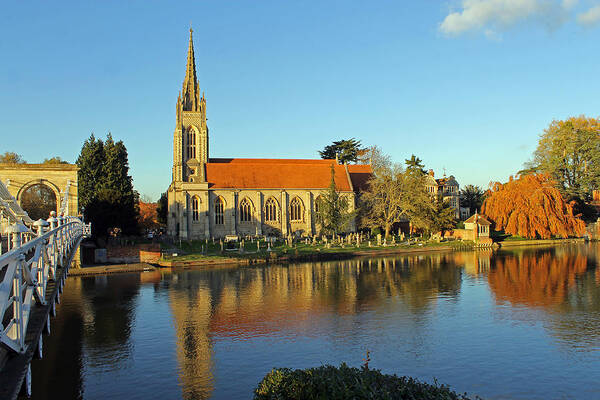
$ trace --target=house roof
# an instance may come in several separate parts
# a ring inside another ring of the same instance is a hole
[[[438,185],[442,186],[446,185],[451,186],[458,186],[458,184],[453,175],[449,177],[439,178],[435,180]]]
[[[488,220],[483,216],[476,213],[463,222],[466,223],[476,223],[480,225],[491,225],[491,222]]]
[[[368,181],[373,175],[373,171],[371,165],[363,165],[358,164],[354,165],[347,165],[352,185],[355,191],[362,191],[367,190],[368,186]]]
[[[353,184],[352,175],[360,185],[366,172],[366,168],[352,168],[355,172],[351,174],[347,165],[338,165],[335,160],[277,159],[267,159],[211,158],[210,162],[206,164],[206,178],[211,189],[326,189],[331,183],[331,166],[334,166],[334,178],[337,191],[353,191]],[[355,167],[365,167],[363,166],[351,166]]]

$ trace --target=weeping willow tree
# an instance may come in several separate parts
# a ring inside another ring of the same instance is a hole
[[[585,223],[573,214],[573,203],[565,201],[560,192],[556,187],[556,182],[547,174],[536,174],[522,176],[518,178],[511,177],[507,183],[503,184],[498,182],[490,184],[490,193],[484,202],[482,212],[494,222],[497,230],[503,230],[507,233],[530,238],[542,238],[580,236],[585,233]]]

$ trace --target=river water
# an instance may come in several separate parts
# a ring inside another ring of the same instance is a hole
[[[600,270],[597,266],[600,244],[503,251],[429,253],[344,261],[220,269],[194,269],[76,278],[69,278],[52,324],[52,335],[44,337],[44,358],[32,364],[34,399],[249,399],[261,378],[273,367],[303,368],[325,364],[360,366],[368,349],[373,369],[448,384],[455,390],[492,399],[600,399]]]

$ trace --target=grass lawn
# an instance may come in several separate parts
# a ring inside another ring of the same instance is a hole
[[[339,254],[359,252],[379,252],[428,248],[448,247],[463,248],[472,246],[472,242],[449,241],[445,242],[429,241],[419,241],[410,245],[405,243],[383,246],[369,245],[367,241],[358,247],[354,244],[332,245],[328,248],[326,244],[322,243],[315,244],[299,242],[290,247],[283,241],[277,241],[272,245],[270,254],[267,250],[267,245],[264,240],[260,240],[260,251],[257,251],[257,242],[244,241],[244,252],[239,251],[240,243],[231,242],[228,247],[224,242],[224,249],[222,253],[219,241],[193,240],[174,244],[170,246],[163,245],[163,250],[168,251],[163,258],[168,261],[183,261],[208,260],[215,261],[221,259],[226,260],[231,258],[248,259],[262,259],[288,256],[292,258],[317,254]],[[174,252],[178,256],[172,256]]]

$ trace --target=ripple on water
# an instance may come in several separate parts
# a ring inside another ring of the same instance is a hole
[[[371,366],[389,373],[414,376],[432,382],[434,378],[460,391],[496,399],[596,398],[600,390],[600,293],[595,264],[599,246],[593,245],[510,251],[436,254],[248,268],[173,271],[149,279],[138,273],[92,278],[69,278],[53,324],[53,333],[45,341],[45,359],[34,362],[34,398],[157,398],[216,399],[249,398],[261,377],[273,367],[303,368],[345,362],[359,367],[370,350]]]

